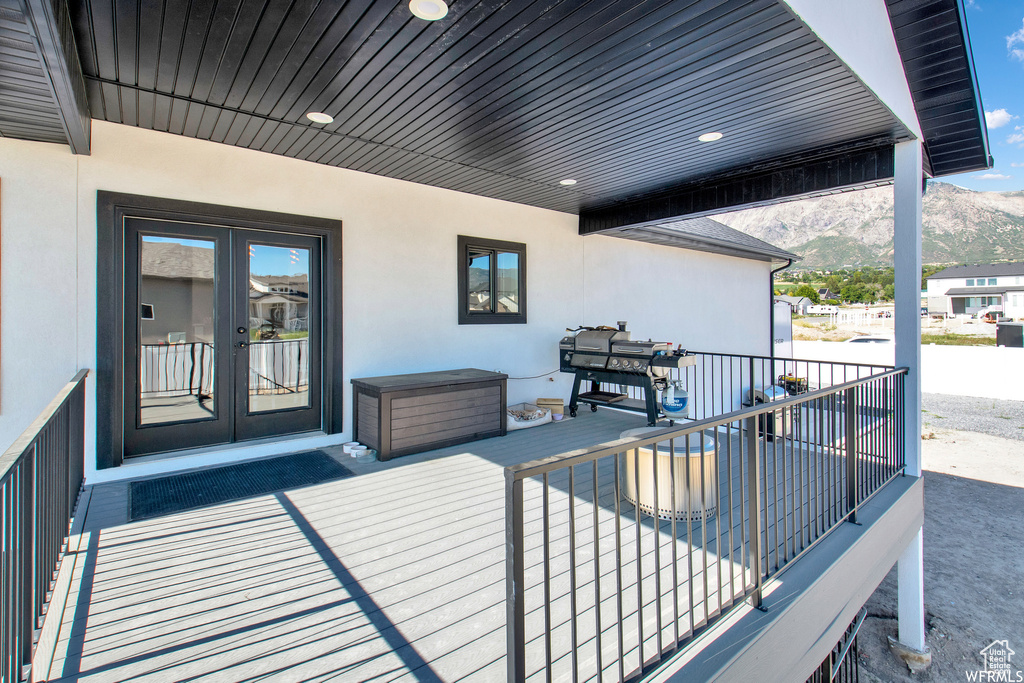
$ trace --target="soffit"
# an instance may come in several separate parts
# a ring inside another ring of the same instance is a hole
[[[988,168],[992,165],[982,107],[962,2],[958,0],[886,0],[892,26],[924,137],[925,147],[932,174],[936,177]]]
[[[572,213],[602,207],[665,187],[796,154],[864,140],[906,140],[910,134],[786,6],[773,0],[545,1],[455,0],[446,19],[427,23],[412,16],[405,1],[359,0],[344,3],[235,0],[213,3],[178,0],[88,0],[73,7],[74,25],[93,117]],[[325,111],[336,119],[326,126],[308,122],[307,111]],[[726,133],[718,143],[700,143],[695,138],[708,130]],[[571,188],[557,184],[566,177],[580,181]]]
[[[61,143],[68,142],[54,99],[45,65],[37,48],[37,41],[26,12],[17,0],[1,0],[0,5],[0,136],[12,138]]]

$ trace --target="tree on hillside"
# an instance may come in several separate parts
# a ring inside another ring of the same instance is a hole
[[[871,292],[865,284],[857,283],[844,285],[840,293],[841,299],[846,302],[851,303],[867,303],[871,301]]]
[[[820,304],[820,298],[818,293],[811,285],[804,283],[793,289],[790,293],[791,296],[800,297],[806,297],[811,300],[815,304]]]

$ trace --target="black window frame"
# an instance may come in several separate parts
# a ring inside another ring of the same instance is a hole
[[[514,242],[472,237],[459,234],[458,239],[458,324],[527,324],[527,281],[526,277],[527,263],[526,244]],[[515,313],[502,313],[493,311],[493,303],[491,312],[469,311],[469,250],[489,251],[491,255],[491,292],[495,292],[495,280],[497,273],[497,253],[514,253],[518,255],[519,264],[518,269],[519,311]]]

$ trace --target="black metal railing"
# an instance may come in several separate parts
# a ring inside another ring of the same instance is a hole
[[[763,585],[845,520],[855,521],[859,505],[904,469],[902,401],[905,369],[878,369],[872,374],[830,384],[772,402],[733,410],[685,424],[629,437],[600,447],[506,468],[507,655],[509,680],[636,680],[743,600],[760,607]],[[708,373],[719,386],[737,386],[737,382]],[[751,368],[749,356],[737,365]]]
[[[689,396],[690,419],[705,419],[730,412],[750,404],[750,388],[763,389],[787,380],[794,391],[806,391],[826,388],[864,377],[868,377],[891,368],[887,366],[718,353],[690,352],[695,358],[694,365],[671,370],[666,378],[671,381],[682,381]],[[618,390],[633,399],[643,400],[642,388],[623,386]]]
[[[857,639],[858,632],[866,616],[866,608],[863,608],[854,621],[846,630],[842,638],[833,648],[829,654],[807,680],[806,683],[859,683],[859,665]]]
[[[62,390],[30,427],[0,458],[0,587],[0,683],[15,683],[27,678],[32,660],[35,632],[39,628],[66,545],[70,525],[83,481],[85,382],[88,371],[83,369]]]

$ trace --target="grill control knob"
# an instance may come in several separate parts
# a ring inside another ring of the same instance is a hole
[[[641,366],[641,362],[638,360],[634,360],[633,362],[633,366],[635,369],[639,369]]]

